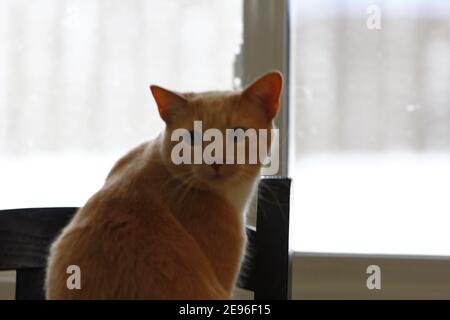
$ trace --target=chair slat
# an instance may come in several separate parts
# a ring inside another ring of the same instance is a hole
[[[4,210],[0,211],[0,270],[13,270],[29,268],[45,268],[48,254],[48,250],[51,243],[76,212],[77,208],[33,208],[31,209],[22,209]]]
[[[27,268],[25,269],[20,269],[16,271],[16,292],[15,296],[16,300],[45,300],[45,290],[44,286],[45,276],[45,268]]]
[[[253,227],[247,226],[246,230],[247,238],[247,246],[245,251],[245,255],[242,263],[236,284],[239,288],[248,290],[253,291],[255,284],[255,263],[257,251],[256,244],[256,229]]]
[[[258,193],[256,247],[258,248],[255,263],[255,271],[254,296],[255,300],[282,300],[291,298],[291,281],[290,277],[291,273],[291,251],[289,245],[290,232],[289,223],[290,197],[291,180],[289,178],[269,177],[261,180]]]

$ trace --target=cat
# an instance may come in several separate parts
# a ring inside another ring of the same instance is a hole
[[[216,128],[223,131],[228,128],[272,129],[274,119],[280,106],[283,78],[279,71],[273,71],[259,78],[242,91],[191,93],[177,93],[158,86],[150,87],[160,115],[166,126],[162,133],[154,140],[142,144],[132,150],[116,163],[108,175],[102,188],[80,209],[51,246],[45,281],[47,299],[230,299],[245,248],[245,226],[244,211],[257,185],[261,164],[174,164],[171,158],[171,151],[177,141],[172,141],[171,134],[177,127],[192,130],[194,121],[202,121],[204,128]],[[81,288],[69,289],[67,285],[68,275],[67,268],[72,265],[79,266]]]

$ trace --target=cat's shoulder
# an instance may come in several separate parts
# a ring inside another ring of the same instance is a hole
[[[121,172],[125,169],[130,167],[134,167],[136,168],[139,163],[145,162],[145,158],[150,151],[155,147],[156,141],[152,140],[143,143],[132,149],[119,159],[114,165],[108,174],[107,179],[111,178],[112,176]]]

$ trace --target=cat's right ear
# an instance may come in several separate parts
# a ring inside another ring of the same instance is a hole
[[[171,91],[155,85],[151,85],[150,89],[155,100],[158,108],[159,113],[161,117],[166,123],[170,123],[171,120],[178,109],[184,107],[188,101],[185,98],[178,94]]]

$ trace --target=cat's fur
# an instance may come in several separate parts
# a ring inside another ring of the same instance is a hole
[[[46,289],[48,299],[226,299],[230,297],[241,262],[245,241],[243,211],[252,193],[260,171],[259,164],[240,164],[213,166],[204,164],[194,165],[174,165],[170,157],[172,147],[176,142],[170,142],[170,133],[177,128],[192,128],[194,120],[202,120],[204,129],[217,128],[223,131],[228,128],[272,129],[272,121],[278,110],[283,77],[277,72],[271,72],[255,82],[242,92],[220,92],[177,94],[156,86],[151,87],[160,115],[166,123],[166,130],[156,139],[138,146],[117,162],[109,174],[104,185],[77,213],[52,246],[47,268]],[[71,265],[78,265],[81,270],[81,289],[68,289],[66,283],[69,276],[66,268]]]

